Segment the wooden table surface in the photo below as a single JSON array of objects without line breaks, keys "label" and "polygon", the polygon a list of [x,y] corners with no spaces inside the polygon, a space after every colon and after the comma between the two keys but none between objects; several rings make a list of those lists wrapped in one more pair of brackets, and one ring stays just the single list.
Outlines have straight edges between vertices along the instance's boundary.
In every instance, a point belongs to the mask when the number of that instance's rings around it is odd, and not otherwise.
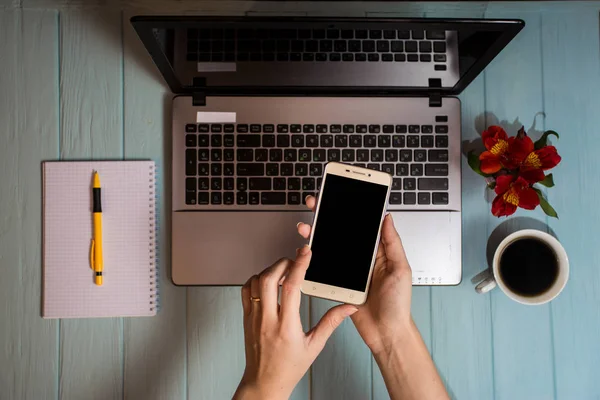
[{"label": "wooden table surface", "polygon": [[[528,25],[489,67],[462,94],[463,141],[476,140],[485,125],[499,122],[513,134],[522,123],[534,138],[547,128],[558,131],[562,138],[554,141],[564,161],[554,171],[556,186],[546,192],[561,219],[548,219],[541,211],[521,212],[506,220],[490,216],[491,195],[485,191],[483,181],[463,163],[463,283],[456,287],[416,287],[413,293],[413,314],[451,396],[458,399],[600,399],[600,224],[598,173],[600,150],[600,79],[599,2],[505,3],[325,3],[165,0],[0,0],[0,399],[225,399],[231,396],[244,368],[240,287],[174,287],[168,278],[170,225],[170,93],[127,20],[139,13],[279,15],[331,15],[522,18]],[[160,196],[160,234],[162,310],[155,318],[44,320],[40,317],[42,270],[41,203],[41,160],[134,159],[153,158],[159,166]],[[487,244],[519,227],[532,225],[555,232],[570,256],[571,276],[565,291],[551,304],[529,308],[510,301],[499,290],[487,295],[476,295],[470,279],[487,266]],[[377,367],[351,322],[344,322],[294,393],[293,399],[384,399],[388,395]],[[314,324],[331,305],[328,301],[303,299],[304,324]]]}]

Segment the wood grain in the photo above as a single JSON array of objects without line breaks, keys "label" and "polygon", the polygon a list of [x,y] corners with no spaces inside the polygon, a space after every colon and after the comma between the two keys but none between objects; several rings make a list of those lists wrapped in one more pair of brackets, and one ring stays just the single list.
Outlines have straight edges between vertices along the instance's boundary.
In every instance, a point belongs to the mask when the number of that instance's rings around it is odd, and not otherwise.
[{"label": "wood grain", "polygon": [[186,288],[173,286],[170,277],[171,192],[171,151],[170,132],[171,112],[170,101],[172,96],[130,23],[130,15],[124,14],[122,22],[124,50],[124,152],[127,159],[153,159],[157,166],[158,225],[157,235],[158,241],[160,308],[158,314],[151,318],[124,318],[124,397],[132,399],[186,399]]},{"label": "wood grain", "polygon": [[58,38],[57,13],[53,11],[0,11],[0,122],[0,172],[0,273],[0,365],[0,399],[55,399],[58,389],[58,321],[41,319],[42,273],[42,230],[41,161],[56,158],[58,151],[58,78],[57,58]]},{"label": "wood grain", "polygon": [[548,198],[559,214],[560,220],[549,219],[549,223],[566,250],[570,260],[570,279],[563,293],[551,304],[555,354],[556,394],[558,399],[600,399],[600,387],[597,380],[600,369],[600,292],[600,250],[598,246],[598,223],[600,216],[597,200],[600,196],[598,173],[600,146],[598,135],[600,101],[599,20],[596,12],[571,12],[542,15],[543,88],[546,117],[546,128],[556,130],[561,136],[560,140],[553,140],[562,158],[561,164],[553,171],[556,187],[548,190]]},{"label": "wood grain", "polygon": [[[113,11],[99,11],[94,13],[75,11],[66,11],[60,13],[61,33],[60,75],[61,103],[61,114],[60,153],[61,159],[123,159],[123,151],[121,13]],[[120,398],[123,394],[123,324],[121,318],[62,320],[60,332],[60,399],[95,399]]]}]

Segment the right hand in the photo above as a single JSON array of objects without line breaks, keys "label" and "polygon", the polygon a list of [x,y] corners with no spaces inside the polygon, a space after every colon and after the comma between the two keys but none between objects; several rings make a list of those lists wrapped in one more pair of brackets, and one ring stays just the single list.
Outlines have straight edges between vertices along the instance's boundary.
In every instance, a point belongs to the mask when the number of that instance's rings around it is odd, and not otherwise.
[{"label": "right hand", "polygon": [[[394,226],[392,217],[388,214],[384,220],[378,250],[367,300],[351,318],[363,340],[375,355],[390,351],[394,347],[394,343],[402,338],[404,334],[414,327],[410,312],[411,303],[412,281],[411,270],[403,248],[401,240]],[[297,228],[300,235],[306,238],[310,238],[311,226],[300,222]],[[314,211],[316,204],[316,197],[309,196],[306,200],[307,206]]]}]

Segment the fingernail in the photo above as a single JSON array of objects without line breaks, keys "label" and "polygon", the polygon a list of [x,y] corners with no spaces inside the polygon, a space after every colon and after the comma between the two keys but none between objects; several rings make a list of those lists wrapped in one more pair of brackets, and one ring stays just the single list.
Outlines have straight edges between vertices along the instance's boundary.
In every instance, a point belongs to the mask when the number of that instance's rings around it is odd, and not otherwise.
[{"label": "fingernail", "polygon": [[305,200],[305,204],[306,203],[308,198],[312,196],[308,195],[307,195],[304,200]]},{"label": "fingernail", "polygon": [[346,316],[350,316],[359,310],[357,309],[359,308],[353,307],[352,307],[348,309],[345,314]]},{"label": "fingernail", "polygon": [[296,226],[298,228],[302,223],[303,222],[298,222]]},{"label": "fingernail", "polygon": [[306,245],[302,247],[299,251],[299,252],[301,255],[305,255],[309,253],[310,251],[310,249],[308,245]]}]

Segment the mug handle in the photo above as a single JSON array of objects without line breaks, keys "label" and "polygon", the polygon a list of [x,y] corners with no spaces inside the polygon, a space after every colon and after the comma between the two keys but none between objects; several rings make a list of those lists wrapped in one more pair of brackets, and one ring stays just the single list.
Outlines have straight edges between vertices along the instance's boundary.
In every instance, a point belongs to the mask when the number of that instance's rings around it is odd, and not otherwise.
[{"label": "mug handle", "polygon": [[497,284],[494,277],[491,275],[478,284],[475,288],[476,292],[480,294],[483,294],[488,292],[495,288]]}]

